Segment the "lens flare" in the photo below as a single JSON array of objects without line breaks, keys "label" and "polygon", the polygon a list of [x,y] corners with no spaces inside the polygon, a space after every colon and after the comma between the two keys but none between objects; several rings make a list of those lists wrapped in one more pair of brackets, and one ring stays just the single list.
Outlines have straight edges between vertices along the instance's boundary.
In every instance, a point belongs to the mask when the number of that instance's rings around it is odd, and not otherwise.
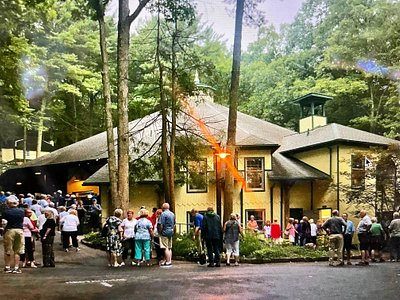
[{"label": "lens flare", "polygon": [[245,181],[243,177],[229,159],[225,160],[226,156],[231,155],[225,151],[220,145],[209,129],[203,121],[199,117],[193,108],[187,100],[186,98],[181,101],[182,105],[185,109],[189,116],[193,119],[195,123],[203,134],[205,139],[211,144],[216,151],[216,155],[223,159],[227,167],[230,172],[234,177],[241,185],[243,188]]}]

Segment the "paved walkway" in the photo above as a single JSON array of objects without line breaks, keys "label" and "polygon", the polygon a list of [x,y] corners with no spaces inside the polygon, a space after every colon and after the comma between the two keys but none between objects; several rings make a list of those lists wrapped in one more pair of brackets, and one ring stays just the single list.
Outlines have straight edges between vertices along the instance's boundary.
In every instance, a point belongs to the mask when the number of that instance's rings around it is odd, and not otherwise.
[{"label": "paved walkway", "polygon": [[[0,273],[0,299],[114,299],[227,299],[231,300],[264,299],[342,299],[373,299],[398,300],[400,292],[400,263],[377,263],[367,267],[348,266],[340,268],[328,267],[327,262],[309,263],[286,263],[257,265],[243,264],[238,267],[209,268],[186,262],[175,262],[171,268],[126,266],[119,268],[108,268],[104,252],[81,245],[81,251],[77,253],[73,251],[64,253],[58,239],[55,245],[56,253],[56,268],[23,269],[23,274],[12,274]],[[0,240],[0,254],[3,253],[2,244]],[[41,257],[38,250],[37,258]]]}]

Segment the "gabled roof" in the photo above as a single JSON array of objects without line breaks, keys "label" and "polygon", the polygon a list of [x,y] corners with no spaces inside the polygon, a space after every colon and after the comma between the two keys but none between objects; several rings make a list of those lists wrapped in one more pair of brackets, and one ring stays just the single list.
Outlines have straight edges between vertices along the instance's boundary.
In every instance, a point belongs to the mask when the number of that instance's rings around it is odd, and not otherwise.
[{"label": "gabled roof", "polygon": [[275,151],[272,156],[272,171],[268,171],[268,177],[273,180],[299,180],[330,179],[329,175],[314,168],[298,160],[293,158],[287,157]]},{"label": "gabled roof", "polygon": [[[54,151],[20,166],[20,168],[77,162],[104,159],[108,157],[107,148],[106,131],[70,145]],[[228,108],[218,104],[206,101],[195,104],[192,103],[193,109],[195,116],[191,116],[184,112],[178,114],[178,134],[183,134],[185,130],[204,137],[204,134],[195,123],[193,118],[199,118],[213,135],[218,142],[224,142],[226,139],[226,133],[228,121]],[[237,135],[236,140],[238,146],[255,146],[278,147],[284,136],[295,132],[293,131],[253,117],[238,112],[237,125]],[[130,142],[130,152],[131,157],[136,158],[146,151],[151,148],[151,151],[147,155],[153,154],[158,148],[159,138],[161,134],[161,115],[157,112],[133,121],[129,122]],[[114,128],[114,136],[117,137],[117,132]]]},{"label": "gabled roof", "polygon": [[296,152],[305,150],[326,144],[335,143],[348,143],[357,144],[374,145],[387,146],[394,143],[399,143],[398,141],[375,134],[338,124],[333,123],[320,127],[316,128],[307,132],[299,133],[287,136],[283,139],[281,147],[277,150],[281,153],[285,153]]}]

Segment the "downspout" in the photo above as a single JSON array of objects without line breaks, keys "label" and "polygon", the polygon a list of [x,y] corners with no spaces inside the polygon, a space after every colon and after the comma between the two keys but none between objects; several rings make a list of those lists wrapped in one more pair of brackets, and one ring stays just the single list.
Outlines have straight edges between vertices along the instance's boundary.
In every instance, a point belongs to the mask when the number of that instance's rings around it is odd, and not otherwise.
[{"label": "downspout", "polygon": [[243,226],[245,225],[243,219],[244,221],[243,216],[243,209],[244,205],[243,202],[244,204],[243,197],[243,186],[240,191],[240,216],[242,223],[243,221]]},{"label": "downspout", "polygon": [[271,186],[270,191],[270,219],[272,223],[273,220],[273,192],[274,186],[275,184]]},{"label": "downspout", "polygon": [[337,159],[336,157],[337,161],[337,210],[341,211],[340,210],[340,194],[339,189],[340,181],[339,174],[340,176],[339,169],[339,145],[337,145],[336,153],[337,155]]},{"label": "downspout", "polygon": [[283,182],[281,182],[280,189],[280,225],[282,229],[283,223],[283,201],[284,193],[283,184],[284,186]]}]

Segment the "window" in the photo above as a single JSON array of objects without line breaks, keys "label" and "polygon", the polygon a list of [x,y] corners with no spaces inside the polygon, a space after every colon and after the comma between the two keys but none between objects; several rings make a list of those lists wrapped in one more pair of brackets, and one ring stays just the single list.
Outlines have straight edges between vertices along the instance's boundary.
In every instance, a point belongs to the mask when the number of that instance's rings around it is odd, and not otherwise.
[{"label": "window", "polygon": [[365,157],[361,155],[352,155],[351,158],[351,188],[356,189],[363,189],[365,186]]},{"label": "window", "polygon": [[246,186],[246,190],[251,191],[264,191],[265,189],[264,180],[265,182],[264,175],[264,158],[245,158],[245,174]]},{"label": "window", "polygon": [[246,209],[245,211],[245,215],[246,219],[244,223],[245,228],[247,228],[247,223],[250,219],[250,215],[251,217],[253,215],[258,225],[258,229],[261,230],[263,229],[263,226],[265,222],[265,210],[263,209]]},{"label": "window", "polygon": [[202,160],[198,161],[189,161],[188,164],[188,175],[187,192],[207,192],[207,161],[205,160]]}]

